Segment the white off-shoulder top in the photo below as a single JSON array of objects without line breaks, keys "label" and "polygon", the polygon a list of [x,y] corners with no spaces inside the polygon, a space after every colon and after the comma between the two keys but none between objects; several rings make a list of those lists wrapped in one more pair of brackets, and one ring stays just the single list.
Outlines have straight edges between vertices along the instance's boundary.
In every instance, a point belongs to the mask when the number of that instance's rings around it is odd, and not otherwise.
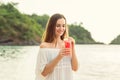
[{"label": "white off-shoulder top", "polygon": [[73,80],[72,73],[71,62],[71,58],[68,56],[63,57],[54,69],[53,72],[52,72],[46,76],[45,77],[41,75],[41,73],[44,69],[46,65],[47,64],[55,58],[59,53],[60,49],[54,48],[40,48],[39,51],[37,58],[36,69],[36,73],[35,71],[36,75],[36,80]]}]

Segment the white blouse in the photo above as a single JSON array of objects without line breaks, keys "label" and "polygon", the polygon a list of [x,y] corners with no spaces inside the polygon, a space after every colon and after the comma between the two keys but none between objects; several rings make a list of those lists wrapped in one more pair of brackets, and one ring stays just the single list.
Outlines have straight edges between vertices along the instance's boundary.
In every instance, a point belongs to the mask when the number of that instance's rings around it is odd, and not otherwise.
[{"label": "white blouse", "polygon": [[68,56],[63,57],[54,69],[53,72],[52,72],[46,76],[44,78],[41,74],[41,73],[44,69],[46,65],[47,64],[55,58],[59,53],[59,50],[61,49],[58,49],[54,48],[56,49],[50,48],[40,48],[39,51],[37,58],[36,69],[36,80],[73,80],[72,73],[71,62],[71,58]]}]

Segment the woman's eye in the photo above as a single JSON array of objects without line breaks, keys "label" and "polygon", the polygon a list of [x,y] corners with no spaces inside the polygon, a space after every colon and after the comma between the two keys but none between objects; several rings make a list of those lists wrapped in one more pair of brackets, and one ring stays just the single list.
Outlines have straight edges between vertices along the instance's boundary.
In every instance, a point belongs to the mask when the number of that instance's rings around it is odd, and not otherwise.
[{"label": "woman's eye", "polygon": [[65,27],[65,25],[56,25],[56,27]]},{"label": "woman's eye", "polygon": [[59,27],[61,26],[56,26]]},{"label": "woman's eye", "polygon": [[56,25],[56,27],[60,27],[60,25]]},{"label": "woman's eye", "polygon": [[62,26],[65,27],[65,25]]}]

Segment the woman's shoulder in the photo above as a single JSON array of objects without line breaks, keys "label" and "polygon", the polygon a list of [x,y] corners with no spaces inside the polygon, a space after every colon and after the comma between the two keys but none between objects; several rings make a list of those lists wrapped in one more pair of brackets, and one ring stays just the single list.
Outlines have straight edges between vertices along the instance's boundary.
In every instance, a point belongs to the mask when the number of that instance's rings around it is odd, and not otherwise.
[{"label": "woman's shoulder", "polygon": [[50,52],[54,53],[52,52],[57,52],[61,49],[57,48],[54,48],[50,47],[50,45],[51,43],[46,42],[42,42],[40,45],[40,51],[48,53],[52,53]]},{"label": "woman's shoulder", "polygon": [[40,48],[48,48],[50,45],[51,44],[47,42],[43,42],[40,44]]}]

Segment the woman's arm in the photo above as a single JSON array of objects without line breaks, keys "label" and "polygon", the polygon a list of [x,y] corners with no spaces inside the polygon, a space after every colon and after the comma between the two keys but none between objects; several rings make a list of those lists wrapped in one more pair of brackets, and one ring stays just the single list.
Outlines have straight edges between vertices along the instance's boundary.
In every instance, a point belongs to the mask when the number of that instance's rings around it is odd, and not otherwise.
[{"label": "woman's arm", "polygon": [[72,65],[72,69],[75,71],[79,70],[78,69],[78,61],[76,56],[74,46],[72,49],[72,60],[71,61]]},{"label": "woman's arm", "polygon": [[[60,50],[59,53],[56,58],[53,59],[50,63],[46,64],[45,68],[44,69],[41,74],[44,76],[48,75],[50,73],[54,70],[54,68],[58,63],[65,55],[66,51],[68,54],[70,52],[69,49],[66,49],[64,48]],[[41,45],[40,47],[43,48],[45,47]]]},{"label": "woman's arm", "polygon": [[72,68],[72,70],[77,71],[78,69],[78,62],[75,51],[75,40],[71,37],[68,38],[72,41],[71,42],[72,48],[71,46],[72,50],[71,48],[72,56],[71,62]]},{"label": "woman's arm", "polygon": [[62,57],[63,56],[59,55],[49,63],[47,64],[46,65],[42,73],[40,73],[44,76],[45,76],[50,73],[54,70],[54,68],[57,64],[62,58]]}]

